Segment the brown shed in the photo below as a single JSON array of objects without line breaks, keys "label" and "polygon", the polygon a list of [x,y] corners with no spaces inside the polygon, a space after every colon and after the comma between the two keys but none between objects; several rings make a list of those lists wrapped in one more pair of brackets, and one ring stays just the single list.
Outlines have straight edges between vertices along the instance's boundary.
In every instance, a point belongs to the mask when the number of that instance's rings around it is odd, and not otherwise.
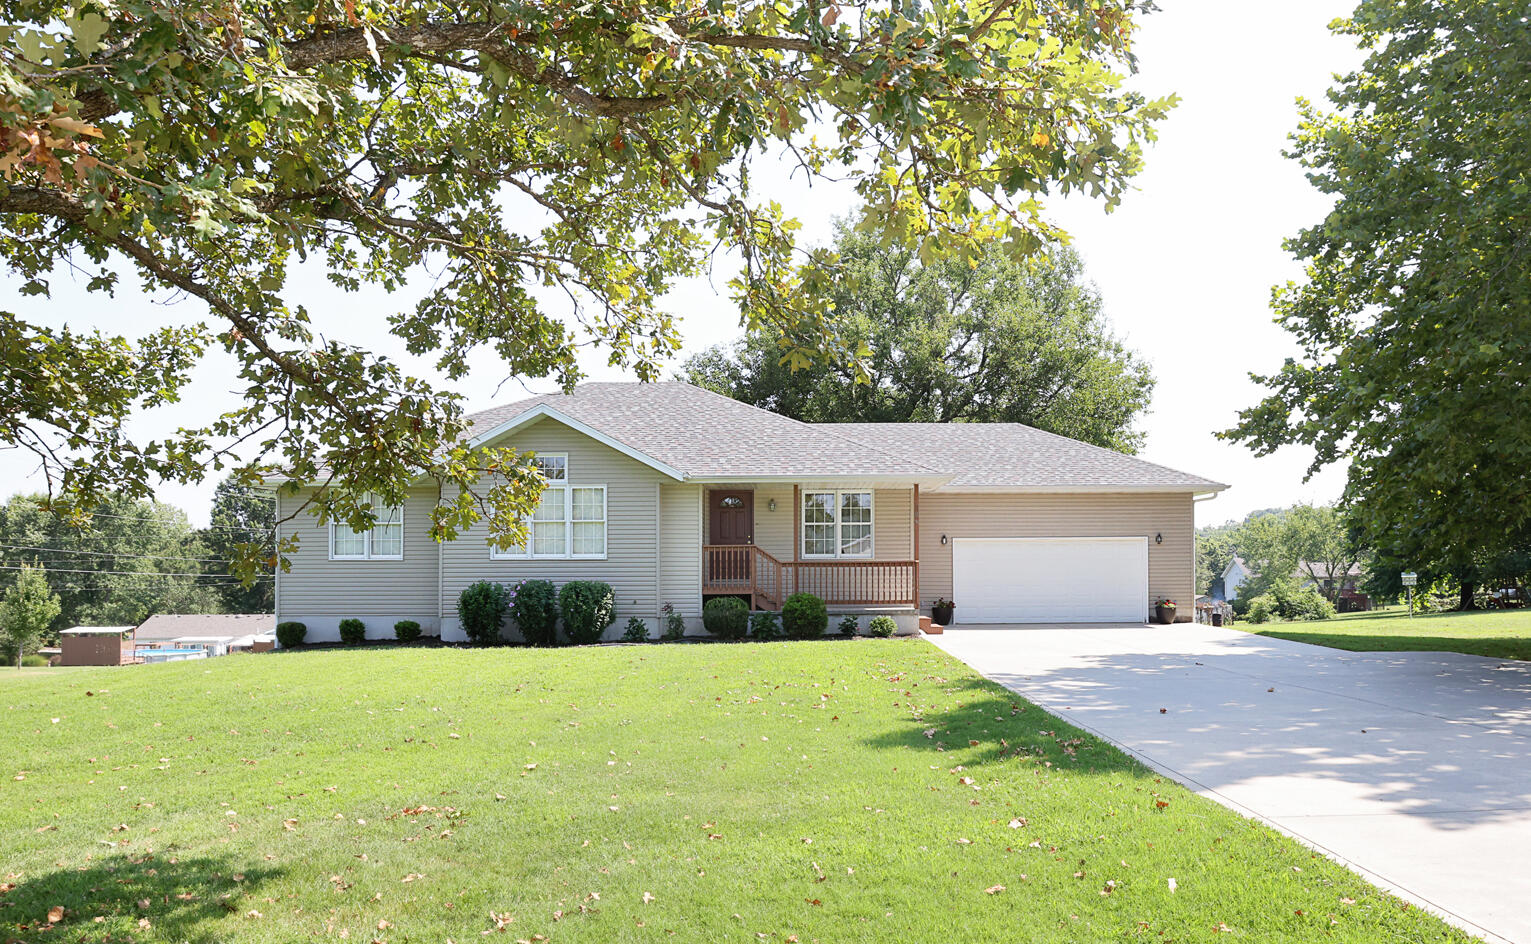
[{"label": "brown shed", "polygon": [[61,664],[67,666],[100,666],[128,664],[134,661],[133,626],[79,626],[60,632]]}]

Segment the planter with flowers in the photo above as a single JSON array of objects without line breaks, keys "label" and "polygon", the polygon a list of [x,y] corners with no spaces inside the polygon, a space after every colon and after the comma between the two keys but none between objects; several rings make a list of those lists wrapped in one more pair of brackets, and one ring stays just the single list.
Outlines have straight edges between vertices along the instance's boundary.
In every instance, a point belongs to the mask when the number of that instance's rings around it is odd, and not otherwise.
[{"label": "planter with flowers", "polygon": [[1176,604],[1172,599],[1164,598],[1159,598],[1155,603],[1157,622],[1164,624],[1171,624],[1175,622],[1176,612],[1177,609]]},{"label": "planter with flowers", "polygon": [[931,618],[933,623],[943,626],[950,625],[953,618],[955,604],[951,600],[938,597],[933,601],[931,609]]}]

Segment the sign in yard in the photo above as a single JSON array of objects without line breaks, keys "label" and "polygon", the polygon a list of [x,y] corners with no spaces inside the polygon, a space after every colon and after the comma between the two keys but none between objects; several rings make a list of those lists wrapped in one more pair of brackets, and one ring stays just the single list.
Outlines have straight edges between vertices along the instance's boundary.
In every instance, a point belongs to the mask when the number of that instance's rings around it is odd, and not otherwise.
[{"label": "sign in yard", "polygon": [[1401,574],[1402,585],[1408,587],[1412,587],[1417,585],[1417,572],[1405,572]]}]

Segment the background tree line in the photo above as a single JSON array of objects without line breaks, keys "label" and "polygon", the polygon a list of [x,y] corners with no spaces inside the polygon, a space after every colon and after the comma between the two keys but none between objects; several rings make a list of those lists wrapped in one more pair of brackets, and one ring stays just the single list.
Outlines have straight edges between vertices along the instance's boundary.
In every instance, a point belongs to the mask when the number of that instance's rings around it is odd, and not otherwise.
[{"label": "background tree line", "polygon": [[269,567],[247,586],[229,572],[240,544],[259,544],[270,558],[275,517],[271,498],[228,480],[216,488],[208,528],[195,528],[183,510],[161,502],[116,498],[96,508],[84,527],[47,509],[43,495],[17,495],[0,507],[0,594],[15,586],[26,568],[34,568],[60,603],[43,638],[52,643],[60,630],[77,625],[136,625],[155,613],[270,613],[274,607],[274,581]]}]

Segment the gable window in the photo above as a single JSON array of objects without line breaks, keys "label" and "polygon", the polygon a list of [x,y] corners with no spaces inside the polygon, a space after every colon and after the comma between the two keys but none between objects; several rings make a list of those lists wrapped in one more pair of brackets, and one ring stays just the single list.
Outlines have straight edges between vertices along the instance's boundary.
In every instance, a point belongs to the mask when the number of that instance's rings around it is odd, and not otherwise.
[{"label": "gable window", "polygon": [[802,556],[806,558],[869,558],[873,556],[873,494],[869,491],[805,491],[802,497]]},{"label": "gable window", "polygon": [[365,499],[374,508],[375,520],[373,528],[366,531],[356,531],[343,521],[332,521],[330,525],[330,558],[334,560],[403,560],[403,511],[401,505],[385,505],[379,496],[370,492]]},{"label": "gable window", "polygon": [[525,522],[528,532],[527,543],[502,551],[490,546],[490,559],[605,559],[607,551],[607,528],[606,487],[602,485],[571,485],[568,481],[567,456],[554,454],[536,456],[534,461],[548,483],[530,520]]}]

